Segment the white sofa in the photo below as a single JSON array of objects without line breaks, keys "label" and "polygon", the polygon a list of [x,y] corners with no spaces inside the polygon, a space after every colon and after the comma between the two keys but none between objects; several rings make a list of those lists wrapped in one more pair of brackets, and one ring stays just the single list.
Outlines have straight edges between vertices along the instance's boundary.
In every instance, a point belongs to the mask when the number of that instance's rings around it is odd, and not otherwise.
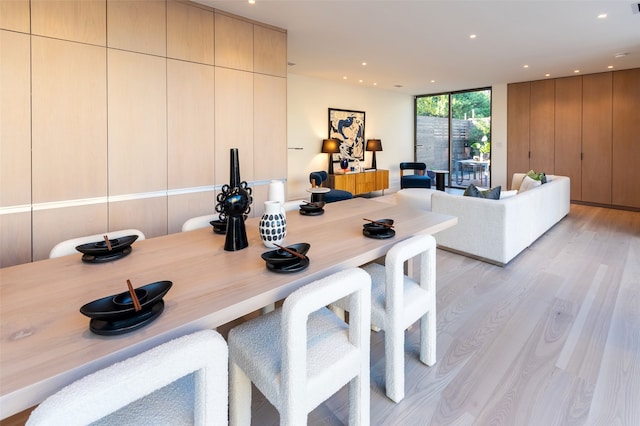
[{"label": "white sofa", "polygon": [[[550,175],[547,183],[509,197],[495,200],[456,195],[434,190],[401,190],[396,195],[396,203],[401,204],[409,204],[423,209],[458,217],[458,224],[434,235],[439,247],[503,266],[535,241],[545,232],[569,213],[570,205],[570,181],[568,177]],[[513,177],[511,189],[519,189],[525,174],[516,172]]]}]

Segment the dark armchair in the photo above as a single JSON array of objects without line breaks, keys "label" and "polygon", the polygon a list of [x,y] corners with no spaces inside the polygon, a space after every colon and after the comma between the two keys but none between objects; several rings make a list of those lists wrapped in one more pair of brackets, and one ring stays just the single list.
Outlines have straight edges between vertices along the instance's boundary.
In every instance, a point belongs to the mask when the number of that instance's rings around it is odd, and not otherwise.
[{"label": "dark armchair", "polygon": [[[402,162],[400,165],[400,179],[401,189],[408,188],[431,188],[431,178],[426,173],[426,164],[419,162]],[[408,170],[412,170],[414,174],[404,174]]]},{"label": "dark armchair", "polygon": [[[313,193],[312,196],[312,201],[321,201],[313,198],[322,198],[323,196],[325,202],[329,203],[353,198],[353,194],[347,191],[334,189],[330,189],[329,191],[321,194],[317,194]],[[312,188],[323,187],[323,183],[327,180],[328,176],[327,172],[323,171],[318,171],[310,173],[309,178]]]}]

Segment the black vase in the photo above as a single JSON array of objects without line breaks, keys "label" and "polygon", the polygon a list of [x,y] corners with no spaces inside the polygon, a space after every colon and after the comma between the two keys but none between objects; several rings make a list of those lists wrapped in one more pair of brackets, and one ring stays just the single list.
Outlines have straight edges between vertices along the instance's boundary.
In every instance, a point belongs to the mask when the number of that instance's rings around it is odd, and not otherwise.
[{"label": "black vase", "polygon": [[240,181],[240,176],[238,152],[237,148],[230,149],[230,184],[222,187],[222,192],[218,194],[217,199],[216,211],[220,213],[220,220],[227,221],[226,236],[224,250],[229,251],[233,251],[240,250],[248,246],[246,231],[244,220],[249,213],[252,200],[251,194],[252,190],[247,185],[247,181]]}]

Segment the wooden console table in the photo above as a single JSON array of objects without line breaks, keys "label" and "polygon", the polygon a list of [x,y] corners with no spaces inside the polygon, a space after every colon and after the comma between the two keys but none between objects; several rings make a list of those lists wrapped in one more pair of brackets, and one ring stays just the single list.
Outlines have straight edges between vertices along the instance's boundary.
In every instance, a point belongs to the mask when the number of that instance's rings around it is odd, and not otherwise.
[{"label": "wooden console table", "polygon": [[382,191],[389,188],[389,171],[378,169],[376,170],[356,173],[332,174],[328,174],[327,184],[330,188],[348,191],[355,195],[367,193],[375,191]]}]

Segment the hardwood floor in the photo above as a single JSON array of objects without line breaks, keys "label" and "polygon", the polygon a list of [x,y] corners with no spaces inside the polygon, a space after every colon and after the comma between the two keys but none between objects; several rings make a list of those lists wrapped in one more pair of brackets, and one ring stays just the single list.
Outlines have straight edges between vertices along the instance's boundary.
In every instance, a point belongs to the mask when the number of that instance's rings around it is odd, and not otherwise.
[{"label": "hardwood floor", "polygon": [[[384,353],[382,332],[372,334],[371,367],[371,425],[640,425],[640,213],[572,204],[569,215],[503,268],[444,251],[438,249],[437,364],[429,368],[417,361],[419,329],[415,324],[406,334],[406,397],[396,405],[384,395]],[[341,425],[347,423],[348,393],[344,388],[310,414],[309,425]],[[278,425],[278,412],[254,390],[253,425]]]},{"label": "hardwood floor", "polygon": [[[431,368],[418,362],[419,328],[415,325],[406,333],[406,397],[396,405],[384,393],[384,352],[382,332],[372,334],[371,361],[371,425],[545,425],[609,425],[640,426],[640,213],[572,204],[569,215],[503,268],[441,250],[437,254],[438,315],[437,364]],[[348,391],[344,388],[310,414],[309,425],[344,425],[348,418]],[[279,420],[277,411],[254,388],[253,425],[277,425]],[[22,424],[28,413],[24,412],[0,424]]]}]

